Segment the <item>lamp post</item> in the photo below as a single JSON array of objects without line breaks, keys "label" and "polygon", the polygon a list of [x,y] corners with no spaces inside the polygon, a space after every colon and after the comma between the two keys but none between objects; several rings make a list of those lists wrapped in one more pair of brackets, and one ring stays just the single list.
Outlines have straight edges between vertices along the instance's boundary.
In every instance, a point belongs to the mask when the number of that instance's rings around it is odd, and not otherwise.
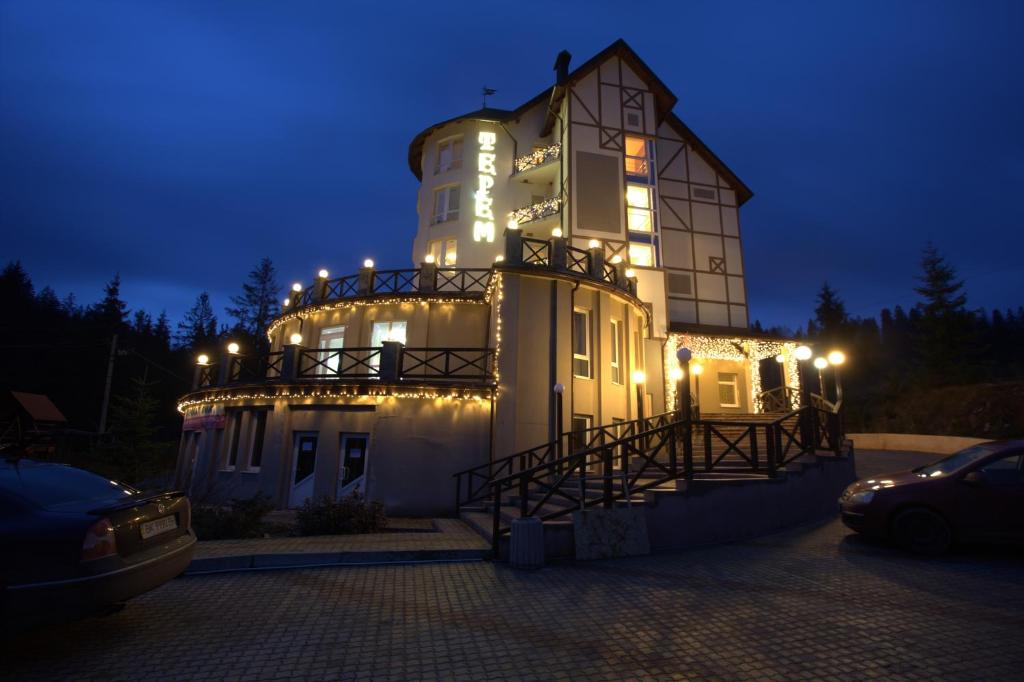
[{"label": "lamp post", "polygon": [[823,357],[817,357],[814,361],[814,367],[818,370],[819,386],[819,394],[822,400],[827,400],[825,389],[824,376],[823,371],[829,364],[827,359]]},{"label": "lamp post", "polygon": [[692,353],[687,347],[677,349],[676,356],[678,363],[678,367],[673,369],[673,374],[676,379],[677,387],[677,395],[679,398],[679,410],[685,420],[690,421],[692,413],[692,401],[690,381],[690,368],[689,364],[692,357]]},{"label": "lamp post", "polygon": [[563,439],[563,401],[564,385],[560,383],[556,383],[553,387],[553,392],[555,396],[555,426],[556,454],[556,458],[560,459],[564,456]]},{"label": "lamp post", "polygon": [[644,411],[643,386],[646,380],[645,372],[639,369],[632,372],[632,379],[636,388],[637,411],[639,427],[638,431],[644,431]]},{"label": "lamp post", "polygon": [[833,350],[826,356],[828,364],[833,367],[836,387],[836,395],[837,403],[841,403],[843,395],[840,373],[840,366],[845,363],[846,357],[842,351],[837,350]]}]

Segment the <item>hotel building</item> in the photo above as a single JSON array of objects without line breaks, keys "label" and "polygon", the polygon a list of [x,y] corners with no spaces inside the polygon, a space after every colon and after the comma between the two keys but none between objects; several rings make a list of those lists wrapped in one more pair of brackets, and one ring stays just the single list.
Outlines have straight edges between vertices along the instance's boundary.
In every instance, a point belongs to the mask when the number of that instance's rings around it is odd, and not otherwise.
[{"label": "hotel building", "polygon": [[270,354],[227,353],[197,366],[195,388],[179,402],[184,424],[178,468],[179,483],[197,496],[239,497],[263,491],[281,508],[296,507],[311,497],[338,497],[358,489],[394,514],[451,514],[455,500],[453,474],[472,468],[494,474],[495,463],[544,443],[558,442],[560,456],[593,443],[588,433],[634,434],[649,426],[645,419],[677,409],[678,349],[691,350],[689,389],[701,415],[749,417],[796,408],[800,394],[795,343],[751,334],[739,212],[752,192],[673,111],[678,98],[622,40],[572,70],[568,52],[557,55],[554,83],[514,110],[484,108],[428,126],[410,142],[408,163],[421,185],[416,198],[419,220],[411,251],[412,269],[379,270],[368,260],[354,274],[336,278],[323,270],[311,284],[296,285],[268,331]]}]

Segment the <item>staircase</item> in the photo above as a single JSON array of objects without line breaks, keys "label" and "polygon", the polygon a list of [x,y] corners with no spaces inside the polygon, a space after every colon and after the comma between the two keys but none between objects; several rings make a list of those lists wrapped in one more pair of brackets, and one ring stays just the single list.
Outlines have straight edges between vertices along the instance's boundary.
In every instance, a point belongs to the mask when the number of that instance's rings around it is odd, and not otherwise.
[{"label": "staircase", "polygon": [[[839,449],[835,429],[819,426],[821,408],[809,406],[786,414],[704,414],[686,423],[675,412],[627,423],[595,427],[582,434],[563,434],[559,440],[457,474],[457,511],[463,520],[490,541],[496,556],[504,556],[512,521],[523,516],[539,517],[545,522],[545,542],[548,556],[573,556],[572,513],[576,509],[644,504],[645,492],[685,490],[692,480],[703,485],[732,485],[770,480],[789,462],[816,449]],[[584,443],[586,448],[564,455],[570,442]],[[805,435],[813,432],[810,443]]]}]

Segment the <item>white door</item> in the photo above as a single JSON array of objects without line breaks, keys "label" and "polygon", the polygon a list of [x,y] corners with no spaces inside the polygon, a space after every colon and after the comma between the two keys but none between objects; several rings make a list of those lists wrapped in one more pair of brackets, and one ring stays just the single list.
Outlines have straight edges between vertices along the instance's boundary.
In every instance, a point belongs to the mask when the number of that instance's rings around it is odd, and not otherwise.
[{"label": "white door", "polygon": [[318,437],[318,432],[296,432],[294,438],[293,463],[289,501],[289,507],[294,508],[300,506],[313,495]]},{"label": "white door", "polygon": [[320,334],[319,347],[321,351],[319,359],[323,364],[319,369],[319,374],[326,375],[337,375],[340,364],[339,352],[344,346],[345,326],[324,328]]},{"label": "white door", "polygon": [[366,491],[365,480],[368,456],[368,434],[362,433],[342,433],[341,440],[339,462],[339,471],[336,492],[336,498],[342,498],[357,490],[365,495]]}]

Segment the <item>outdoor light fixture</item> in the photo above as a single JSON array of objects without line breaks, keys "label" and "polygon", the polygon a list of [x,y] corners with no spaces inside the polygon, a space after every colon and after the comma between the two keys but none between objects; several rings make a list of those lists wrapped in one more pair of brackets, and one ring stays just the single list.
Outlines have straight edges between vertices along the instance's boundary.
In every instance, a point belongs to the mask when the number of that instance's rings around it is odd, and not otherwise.
[{"label": "outdoor light fixture", "polygon": [[785,358],[783,354],[779,354],[775,356],[775,360],[776,362],[781,364],[785,362]]},{"label": "outdoor light fixture", "polygon": [[433,264],[435,261],[435,257],[431,254],[427,254],[424,259],[425,264]]},{"label": "outdoor light fixture", "polygon": [[503,262],[505,259],[504,255],[498,254],[495,258],[495,262]]},{"label": "outdoor light fixture", "polygon": [[283,303],[283,306],[286,307],[290,306],[291,302],[291,299],[289,298],[285,298],[282,303]]},{"label": "outdoor light fixture", "polygon": [[564,385],[560,383],[556,383],[553,387],[553,393],[561,395],[564,391]]},{"label": "outdoor light fixture", "polygon": [[822,370],[826,368],[829,363],[827,359],[823,357],[819,357],[815,359],[813,364],[816,369]]},{"label": "outdoor light fixture", "polygon": [[510,219],[507,224],[507,229],[512,230],[518,230],[519,226],[517,221],[513,219]]},{"label": "outdoor light fixture", "polygon": [[616,254],[611,257],[610,262],[613,264],[618,264],[622,262],[622,258],[620,255]]},{"label": "outdoor light fixture", "polygon": [[318,276],[323,279],[327,279],[329,275],[329,271],[325,269],[320,269],[318,273]]},{"label": "outdoor light fixture", "polygon": [[209,359],[208,355],[204,354],[200,354],[197,358],[197,364],[205,366],[209,364]]},{"label": "outdoor light fixture", "polygon": [[290,335],[290,340],[291,344],[296,345],[300,344],[302,341],[302,335],[298,333],[294,333]]},{"label": "outdoor light fixture", "polygon": [[695,362],[690,366],[691,373],[695,376],[700,376],[703,372],[703,366],[700,362]]},{"label": "outdoor light fixture", "polygon": [[599,240],[595,239],[591,239],[588,243],[588,247],[592,249],[600,248],[601,244]]},{"label": "outdoor light fixture", "polygon": [[685,347],[680,347],[676,352],[676,357],[679,363],[683,364],[689,362],[692,358],[692,353],[690,349]]},{"label": "outdoor light fixture", "polygon": [[834,350],[828,353],[827,358],[828,363],[832,365],[837,366],[841,365],[845,363],[846,357],[842,351]]},{"label": "outdoor light fixture", "polygon": [[297,282],[294,282],[292,286],[292,290],[297,293],[302,291],[302,287],[301,283]]},{"label": "outdoor light fixture", "polygon": [[674,382],[679,382],[683,378],[684,374],[682,368],[677,366],[670,369],[669,375],[671,380]]},{"label": "outdoor light fixture", "polygon": [[632,374],[632,379],[635,384],[643,384],[646,380],[646,373],[642,370],[635,370]]},{"label": "outdoor light fixture", "polygon": [[635,278],[636,276],[635,270],[631,268],[627,269],[626,268],[625,274],[626,278],[631,279]]},{"label": "outdoor light fixture", "polygon": [[363,265],[364,268],[373,268],[374,266],[374,260],[368,258],[364,260]]},{"label": "outdoor light fixture", "polygon": [[811,358],[812,354],[812,350],[806,345],[801,345],[796,348],[794,352],[796,358],[801,361],[805,361]]},{"label": "outdoor light fixture", "polygon": [[551,230],[551,236],[554,238],[560,238],[564,235],[560,227],[556,227]]},{"label": "outdoor light fixture", "polygon": [[239,352],[240,348],[239,344],[235,342],[228,343],[227,349],[230,354],[236,354]]}]

